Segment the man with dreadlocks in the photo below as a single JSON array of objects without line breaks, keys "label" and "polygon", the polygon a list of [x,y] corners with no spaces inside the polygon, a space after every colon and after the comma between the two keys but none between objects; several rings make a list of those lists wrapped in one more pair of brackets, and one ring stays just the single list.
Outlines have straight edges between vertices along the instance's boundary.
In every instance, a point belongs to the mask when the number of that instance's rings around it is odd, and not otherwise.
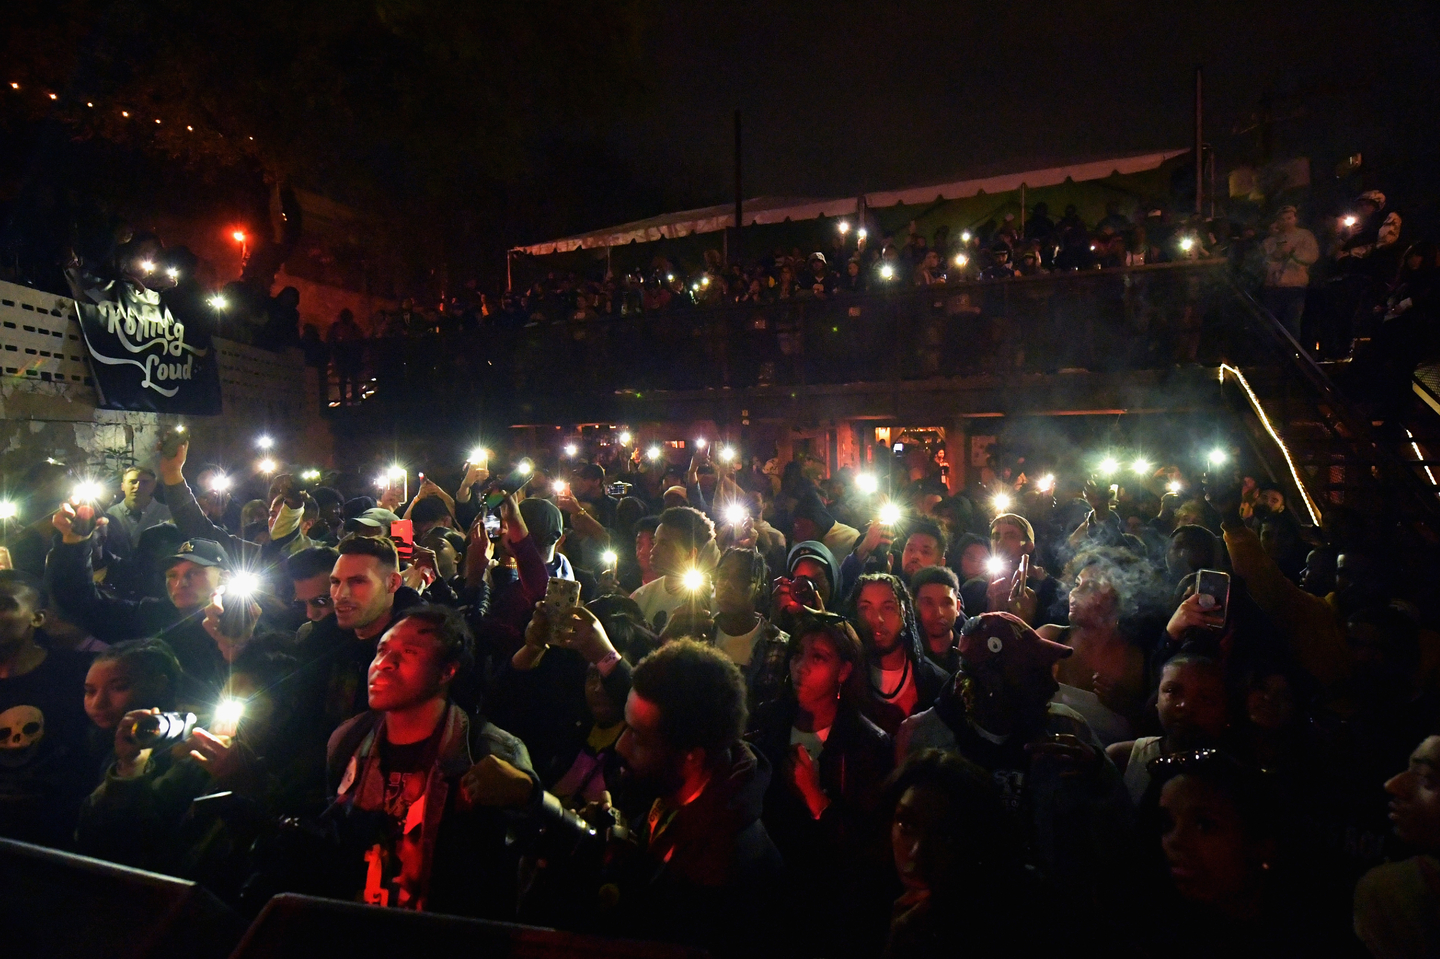
[{"label": "man with dreadlocks", "polygon": [[892,737],[908,717],[929,708],[948,681],[948,674],[926,657],[910,594],[903,582],[891,574],[876,573],[860,576],[851,595],[852,621],[862,639],[869,664],[866,702],[862,704],[864,715]]},{"label": "man with dreadlocks", "polygon": [[958,754],[990,773],[1007,807],[1017,816],[1028,840],[1029,861],[1061,889],[1087,892],[1092,904],[1121,865],[1117,860],[1129,829],[1131,807],[1119,774],[1082,715],[1051,700],[1059,686],[1053,675],[1053,665],[1074,653],[1070,647],[1043,638],[1018,617],[1008,612],[988,612],[966,622],[959,641],[961,667],[933,707],[905,720],[896,737],[897,761],[931,747]]}]

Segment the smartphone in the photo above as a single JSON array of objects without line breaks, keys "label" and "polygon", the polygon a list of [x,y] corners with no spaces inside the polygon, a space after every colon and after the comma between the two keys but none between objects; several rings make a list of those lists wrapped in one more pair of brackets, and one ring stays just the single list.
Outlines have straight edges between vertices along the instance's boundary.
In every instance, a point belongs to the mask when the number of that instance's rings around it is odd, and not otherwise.
[{"label": "smartphone", "polygon": [[188,435],[183,425],[177,425],[162,431],[160,446],[160,454],[167,459],[171,459],[177,454],[180,446],[188,441]]},{"label": "smartphone", "polygon": [[223,635],[239,639],[245,637],[255,624],[252,615],[251,596],[238,594],[232,595],[227,592],[221,594],[222,611],[220,615],[219,629]]},{"label": "smartphone", "polygon": [[499,539],[501,532],[501,518],[497,513],[491,512],[487,512],[482,523],[489,539],[493,542]]},{"label": "smartphone", "polygon": [[90,503],[79,503],[74,506],[75,516],[71,524],[74,535],[82,537],[88,536],[95,529],[96,508]]},{"label": "smartphone", "polygon": [[550,624],[551,637],[550,642],[555,643],[568,618],[568,612],[579,604],[580,586],[578,581],[553,577],[548,580],[543,606]]},{"label": "smartphone", "polygon": [[404,519],[391,522],[390,528],[390,537],[395,543],[398,555],[402,561],[408,562],[414,557],[414,540],[413,521]]},{"label": "smartphone", "polygon": [[482,503],[484,508],[488,510],[495,509],[508,496],[525,488],[533,478],[534,469],[516,469],[506,476],[497,480],[492,480],[487,486]]},{"label": "smartphone", "polygon": [[606,490],[607,495],[617,499],[629,496],[632,488],[632,484],[618,480],[607,485]]},{"label": "smartphone", "polygon": [[892,447],[892,452],[897,455],[903,454],[904,450],[904,443],[895,443]]},{"label": "smartphone", "polygon": [[1020,558],[1018,569],[1020,579],[1022,583],[1028,582],[1030,571],[1030,558],[1029,554],[1025,554]]},{"label": "smartphone", "polygon": [[1228,603],[1230,588],[1230,574],[1222,571],[1202,569],[1198,571],[1196,589],[1201,598],[1199,602],[1206,611],[1224,616],[1228,614]]}]

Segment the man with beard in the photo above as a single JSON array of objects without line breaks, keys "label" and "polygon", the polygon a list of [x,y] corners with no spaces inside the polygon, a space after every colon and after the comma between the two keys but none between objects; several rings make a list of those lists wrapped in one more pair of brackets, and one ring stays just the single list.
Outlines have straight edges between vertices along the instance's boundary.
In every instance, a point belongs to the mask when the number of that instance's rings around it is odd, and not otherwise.
[{"label": "man with beard", "polygon": [[902,581],[890,574],[878,573],[861,576],[852,594],[853,622],[862,639],[870,665],[866,701],[862,707],[868,719],[893,736],[907,717],[930,707],[948,680],[948,675],[926,657],[909,592]]},{"label": "man with beard", "polygon": [[625,710],[626,729],[615,746],[623,762],[632,802],[631,833],[639,846],[639,860],[621,877],[616,933],[697,943],[720,953],[755,949],[760,924],[740,917],[755,917],[773,908],[781,858],[759,818],[771,773],[768,763],[741,739],[747,720],[745,683],[737,667],[717,648],[679,639],[650,654],[635,667]]},{"label": "man with beard", "polygon": [[1053,676],[1053,664],[1073,653],[1069,647],[1044,639],[1012,613],[996,612],[973,617],[962,629],[959,644],[961,669],[933,707],[904,721],[896,738],[898,760],[930,747],[956,753],[989,772],[1028,839],[1029,862],[1060,888],[1088,894],[1105,885],[1117,867],[1130,819],[1130,805],[1120,775],[1083,718],[1068,707],[1050,702],[1059,686]]}]

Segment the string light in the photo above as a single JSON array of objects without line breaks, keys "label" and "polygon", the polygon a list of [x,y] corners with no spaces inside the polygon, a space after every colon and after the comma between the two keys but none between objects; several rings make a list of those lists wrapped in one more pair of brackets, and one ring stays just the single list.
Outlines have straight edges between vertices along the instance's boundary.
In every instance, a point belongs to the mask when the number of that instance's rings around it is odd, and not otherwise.
[{"label": "string light", "polygon": [[1222,386],[1227,372],[1234,376],[1246,394],[1253,409],[1265,430],[1280,449],[1292,478],[1300,494],[1313,523],[1317,527],[1321,525],[1321,518],[1319,510],[1302,480],[1288,448],[1275,429],[1259,400],[1244,375],[1238,368],[1222,363],[1219,370],[1219,375]]},{"label": "string light", "polygon": [[13,82],[10,84],[13,90],[20,90],[20,84],[17,82]]},{"label": "string light", "polygon": [[129,118],[130,115],[128,111],[123,111],[122,109],[121,113],[122,117],[127,118]]},{"label": "string light", "polygon": [[48,95],[50,100],[58,100],[58,95],[54,93],[51,93]]}]

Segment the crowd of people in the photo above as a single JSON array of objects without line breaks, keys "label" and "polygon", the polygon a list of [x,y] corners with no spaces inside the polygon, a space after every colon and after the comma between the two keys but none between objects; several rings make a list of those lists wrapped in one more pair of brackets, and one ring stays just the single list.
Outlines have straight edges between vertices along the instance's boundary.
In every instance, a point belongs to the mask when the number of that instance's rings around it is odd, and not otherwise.
[{"label": "crowd of people", "polygon": [[247,914],[281,891],[703,946],[717,953],[833,956],[1024,955],[1085,945],[1121,955],[1434,955],[1440,948],[1440,656],[1430,568],[1396,568],[1388,535],[1334,506],[1320,529],[1299,521],[1283,489],[1248,476],[1233,449],[1202,468],[1055,461],[1053,473],[995,463],[970,488],[947,489],[933,463],[902,461],[880,447],[865,472],[747,456],[715,438],[684,450],[611,442],[518,459],[476,454],[453,489],[398,478],[368,492],[356,476],[282,473],[260,485],[196,461],[184,434],[170,434],[146,463],[77,487],[63,464],[37,463],[19,492],[0,575],[0,834],[195,880]]},{"label": "crowd of people", "polygon": [[[1223,261],[1309,352],[1322,359],[1356,358],[1361,372],[1352,378],[1356,394],[1387,401],[1371,384],[1407,380],[1415,358],[1433,354],[1440,346],[1433,336],[1437,255],[1434,243],[1411,236],[1383,193],[1372,189],[1312,230],[1300,225],[1297,207],[1283,204],[1265,216],[1202,217],[1171,214],[1163,204],[1143,205],[1127,214],[1113,201],[1097,224],[1086,224],[1072,204],[1056,219],[1044,202],[1035,205],[1021,222],[1012,214],[961,231],[942,225],[928,237],[912,227],[903,238],[888,232],[873,244],[863,228],[836,230],[828,250],[777,249],[762,257],[726,264],[717,250],[708,250],[701,263],[684,263],[660,253],[644,268],[591,277],[555,270],[523,288],[497,295],[468,288],[428,308],[406,299],[398,309],[360,318],[344,310],[322,335],[318,325],[306,325],[300,340],[310,365],[331,371],[339,406],[364,399],[372,381],[396,378],[386,365],[395,341],[467,333],[512,336],[537,327],[568,326],[564,341],[588,342],[585,321],[660,316],[726,308],[744,313],[735,329],[779,332],[777,350],[785,355],[787,337],[799,338],[789,314],[768,315],[789,305],[821,304],[867,293],[887,293],[984,281],[1180,262]],[[963,300],[945,313],[964,320],[977,311],[978,303]]]}]

